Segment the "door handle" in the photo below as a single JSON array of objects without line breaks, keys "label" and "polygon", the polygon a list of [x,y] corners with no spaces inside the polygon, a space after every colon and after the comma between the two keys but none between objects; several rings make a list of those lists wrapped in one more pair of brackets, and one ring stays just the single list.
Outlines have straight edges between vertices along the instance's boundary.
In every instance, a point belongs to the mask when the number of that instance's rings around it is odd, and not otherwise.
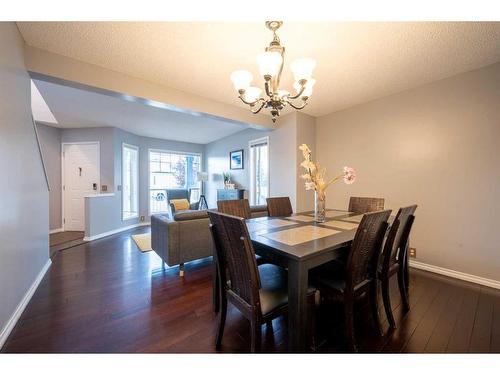
[{"label": "door handle", "polygon": [[81,178],[82,172],[82,167],[78,167],[79,169],[79,175]]}]

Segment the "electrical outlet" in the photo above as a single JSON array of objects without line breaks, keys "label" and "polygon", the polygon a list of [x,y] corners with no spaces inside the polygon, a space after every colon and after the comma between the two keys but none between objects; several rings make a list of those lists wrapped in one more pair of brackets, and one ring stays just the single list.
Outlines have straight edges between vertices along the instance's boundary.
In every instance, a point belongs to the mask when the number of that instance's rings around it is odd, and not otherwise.
[{"label": "electrical outlet", "polygon": [[409,257],[412,258],[416,258],[416,248],[414,248],[410,247],[409,250]]}]

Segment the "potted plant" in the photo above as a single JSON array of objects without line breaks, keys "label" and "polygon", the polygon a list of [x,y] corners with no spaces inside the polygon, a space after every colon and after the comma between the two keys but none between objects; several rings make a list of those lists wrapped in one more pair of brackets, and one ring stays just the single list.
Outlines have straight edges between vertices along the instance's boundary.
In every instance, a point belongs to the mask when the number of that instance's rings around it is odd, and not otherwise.
[{"label": "potted plant", "polygon": [[225,189],[229,189],[229,187],[231,184],[230,173],[228,172],[223,172],[223,176],[224,186]]}]

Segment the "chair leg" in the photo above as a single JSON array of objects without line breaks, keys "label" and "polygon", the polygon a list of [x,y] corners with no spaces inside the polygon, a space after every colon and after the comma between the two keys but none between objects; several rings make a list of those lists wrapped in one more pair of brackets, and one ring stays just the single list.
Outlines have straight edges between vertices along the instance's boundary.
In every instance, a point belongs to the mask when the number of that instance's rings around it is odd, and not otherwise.
[{"label": "chair leg", "polygon": [[377,280],[374,280],[370,289],[370,304],[372,312],[372,317],[375,327],[376,331],[378,335],[383,336],[383,332],[381,324],[379,315],[378,294],[378,284]]},{"label": "chair leg", "polygon": [[184,277],[184,263],[180,263],[179,266],[179,275],[180,277]]},{"label": "chair leg", "polygon": [[213,270],[213,284],[212,282],[213,290],[213,302],[214,312],[217,313],[220,311],[220,307],[221,291],[220,283],[217,266],[214,265]]},{"label": "chair leg", "polygon": [[355,337],[354,326],[354,320],[353,301],[351,300],[349,301],[345,301],[344,314],[345,312],[345,324],[346,336],[349,350],[353,352],[357,352]]},{"label": "chair leg", "polygon": [[260,351],[261,341],[261,323],[256,319],[252,319],[251,322],[251,353],[255,353]]},{"label": "chair leg", "polygon": [[406,258],[404,262],[404,279],[406,291],[408,294],[410,282],[409,273],[409,263],[408,256],[406,256]]},{"label": "chair leg", "polygon": [[384,277],[382,280],[382,294],[383,298],[384,308],[389,324],[392,329],[396,329],[396,325],[392,310],[390,299],[389,286],[389,278]]},{"label": "chair leg", "polygon": [[407,312],[410,308],[407,292],[405,285],[405,277],[404,266],[399,268],[397,278],[398,276],[398,285],[401,296],[402,302],[403,302],[403,306]]},{"label": "chair leg", "polygon": [[221,295],[220,304],[220,308],[218,320],[218,327],[216,339],[216,349],[219,349],[221,346],[222,339],[224,331],[227,312],[227,299],[222,296]]}]

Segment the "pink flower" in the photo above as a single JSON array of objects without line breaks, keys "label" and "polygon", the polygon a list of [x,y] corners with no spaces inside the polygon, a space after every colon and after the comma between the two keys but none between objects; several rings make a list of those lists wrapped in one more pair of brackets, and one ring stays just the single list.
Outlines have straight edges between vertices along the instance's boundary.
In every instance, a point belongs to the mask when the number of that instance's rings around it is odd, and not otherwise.
[{"label": "pink flower", "polygon": [[354,169],[350,167],[345,166],[343,169],[344,177],[343,175],[343,180],[345,184],[351,184],[355,182],[356,178],[356,173]]}]

